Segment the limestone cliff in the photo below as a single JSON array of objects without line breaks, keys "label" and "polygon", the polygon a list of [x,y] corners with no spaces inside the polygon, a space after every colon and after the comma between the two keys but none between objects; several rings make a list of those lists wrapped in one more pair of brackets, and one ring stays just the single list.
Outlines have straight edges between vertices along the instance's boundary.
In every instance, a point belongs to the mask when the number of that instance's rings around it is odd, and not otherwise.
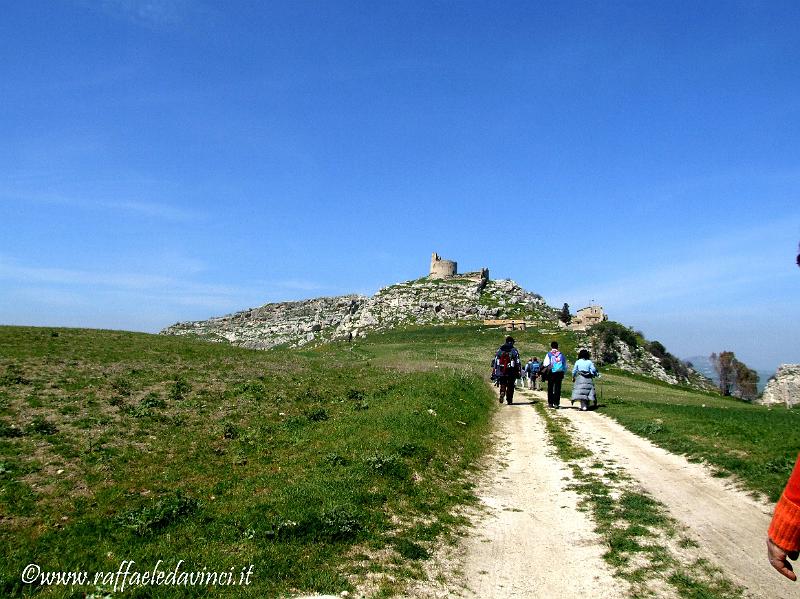
[{"label": "limestone cliff", "polygon": [[784,405],[789,408],[800,404],[800,364],[782,364],[778,369],[774,377],[769,380],[763,393],[761,399],[761,403],[768,405],[774,405],[779,404]]}]

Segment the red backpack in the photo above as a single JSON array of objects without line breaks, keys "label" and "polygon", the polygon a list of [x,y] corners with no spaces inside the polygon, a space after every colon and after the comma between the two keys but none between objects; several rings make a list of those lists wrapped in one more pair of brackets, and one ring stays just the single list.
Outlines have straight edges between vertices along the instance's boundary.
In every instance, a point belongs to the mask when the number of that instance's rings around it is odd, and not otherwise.
[{"label": "red backpack", "polygon": [[497,371],[499,376],[507,376],[516,373],[516,363],[511,351],[500,351],[497,358]]}]

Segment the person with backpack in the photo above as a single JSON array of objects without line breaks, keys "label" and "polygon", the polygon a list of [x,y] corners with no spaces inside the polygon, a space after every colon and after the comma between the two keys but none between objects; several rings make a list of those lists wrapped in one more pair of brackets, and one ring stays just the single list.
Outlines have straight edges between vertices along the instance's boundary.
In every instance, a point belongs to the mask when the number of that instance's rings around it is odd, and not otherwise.
[{"label": "person with backpack", "polygon": [[534,358],[530,359],[526,365],[525,369],[527,376],[529,385],[529,389],[534,390],[538,390],[538,377],[541,366],[538,360],[535,356]]},{"label": "person with backpack", "polygon": [[543,362],[543,369],[546,373],[548,402],[548,406],[555,409],[560,408],[560,397],[563,378],[568,366],[566,358],[558,349],[559,345],[557,341],[551,341],[551,349],[545,356]]},{"label": "person with backpack", "polygon": [[521,370],[519,353],[514,346],[514,340],[512,336],[507,336],[504,344],[496,351],[496,367],[500,390],[499,399],[500,404],[505,399],[508,405],[512,404],[515,386],[515,382],[518,377]]},{"label": "person with backpack", "polygon": [[594,364],[591,360],[589,351],[586,349],[581,349],[578,355],[578,359],[575,364],[572,371],[573,389],[571,399],[571,405],[576,401],[580,401],[581,411],[587,411],[590,402],[593,402],[596,407],[597,404],[596,393],[593,379],[600,376]]}]

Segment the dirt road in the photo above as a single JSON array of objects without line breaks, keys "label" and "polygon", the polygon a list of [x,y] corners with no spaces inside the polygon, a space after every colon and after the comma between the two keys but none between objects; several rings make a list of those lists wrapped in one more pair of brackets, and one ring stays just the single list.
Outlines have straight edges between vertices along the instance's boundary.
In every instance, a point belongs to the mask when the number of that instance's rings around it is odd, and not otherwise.
[{"label": "dirt road", "polygon": [[503,406],[496,418],[498,440],[490,475],[479,490],[479,495],[488,512],[476,525],[466,541],[464,570],[466,579],[462,596],[489,598],[541,598],[575,596],[602,598],[625,597],[626,585],[614,578],[601,556],[605,550],[602,540],[592,531],[593,526],[587,515],[574,509],[579,499],[575,493],[566,489],[571,479],[570,472],[553,453],[548,443],[544,423],[521,393],[515,400],[523,402]]},{"label": "dirt road", "polygon": [[672,517],[684,525],[699,546],[699,552],[754,597],[800,599],[800,585],[791,582],[776,573],[766,561],[765,536],[771,517],[771,507],[755,500],[724,479],[714,478],[705,466],[688,462],[684,457],[673,454],[632,433],[613,420],[597,412],[583,412],[565,408],[557,413],[572,423],[583,445],[615,461],[652,496],[666,505]]},{"label": "dirt road", "polygon": [[[463,543],[463,588],[453,592],[468,597],[521,598],[570,596],[625,597],[628,593],[628,584],[614,577],[601,556],[608,547],[594,531],[590,517],[575,509],[579,497],[567,488],[572,474],[554,454],[549,444],[543,420],[529,403],[532,398],[543,399],[542,393],[518,392],[513,406],[502,406],[496,417],[497,449],[492,458],[495,464],[478,492],[487,511]],[[769,523],[771,507],[757,501],[722,479],[714,478],[705,467],[668,452],[635,435],[600,413],[563,409],[552,414],[573,424],[576,440],[599,456],[615,461],[645,491],[665,504],[671,516],[685,527],[684,533],[699,544],[695,551],[721,570],[728,579],[744,588],[745,597],[800,599],[800,585],[786,581],[769,567],[765,558],[764,535]],[[675,589],[651,590],[659,597],[675,597]]]}]

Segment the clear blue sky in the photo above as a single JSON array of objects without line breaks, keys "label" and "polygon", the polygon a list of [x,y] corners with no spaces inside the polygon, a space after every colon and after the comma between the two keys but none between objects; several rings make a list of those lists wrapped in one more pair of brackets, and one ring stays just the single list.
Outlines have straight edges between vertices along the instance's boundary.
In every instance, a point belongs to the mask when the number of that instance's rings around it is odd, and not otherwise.
[{"label": "clear blue sky", "polygon": [[594,299],[615,319],[645,331],[681,357],[729,349],[759,369],[800,360],[799,269],[793,264],[800,235],[800,7],[797,2],[229,2],[177,0],[38,1],[4,3],[0,35],[0,323],[100,327],[155,331],[178,320],[205,318],[272,301],[361,292],[426,274],[431,251],[458,261],[463,270],[488,266],[494,278],[512,278],[557,306],[582,307]]}]

